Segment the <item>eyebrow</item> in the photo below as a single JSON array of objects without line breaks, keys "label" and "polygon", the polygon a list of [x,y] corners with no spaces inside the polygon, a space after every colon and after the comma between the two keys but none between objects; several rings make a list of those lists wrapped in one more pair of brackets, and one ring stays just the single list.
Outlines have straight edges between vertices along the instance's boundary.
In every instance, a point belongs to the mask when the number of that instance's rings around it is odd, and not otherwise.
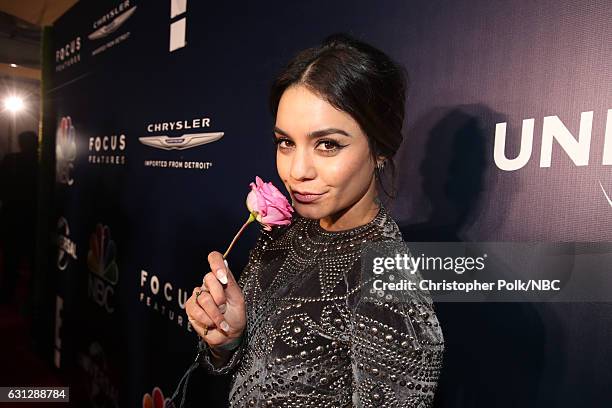
[{"label": "eyebrow", "polygon": [[[347,136],[352,137],[352,135],[345,131],[341,129],[335,128],[327,128],[310,132],[307,136],[310,138],[316,138],[332,134],[341,134]],[[290,135],[286,132],[276,126],[275,125],[274,131],[284,136],[290,137]]]}]

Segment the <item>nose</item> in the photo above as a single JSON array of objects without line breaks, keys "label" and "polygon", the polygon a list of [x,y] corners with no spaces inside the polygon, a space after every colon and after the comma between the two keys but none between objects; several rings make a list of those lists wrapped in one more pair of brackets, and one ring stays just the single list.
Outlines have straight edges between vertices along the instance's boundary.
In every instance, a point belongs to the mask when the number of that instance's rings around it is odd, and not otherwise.
[{"label": "nose", "polygon": [[316,177],[316,171],[312,157],[308,150],[304,148],[297,148],[294,153],[292,157],[290,173],[291,178],[297,180],[312,179]]}]

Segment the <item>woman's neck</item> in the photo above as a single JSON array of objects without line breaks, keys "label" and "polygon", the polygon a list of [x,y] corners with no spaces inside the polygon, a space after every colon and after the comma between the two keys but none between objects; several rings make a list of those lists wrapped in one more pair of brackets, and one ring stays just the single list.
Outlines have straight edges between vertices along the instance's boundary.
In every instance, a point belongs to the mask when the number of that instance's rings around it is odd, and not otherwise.
[{"label": "woman's neck", "polygon": [[369,191],[354,204],[329,216],[320,219],[319,224],[324,230],[331,231],[340,231],[354,228],[366,224],[375,218],[380,207],[380,203],[374,193]]}]

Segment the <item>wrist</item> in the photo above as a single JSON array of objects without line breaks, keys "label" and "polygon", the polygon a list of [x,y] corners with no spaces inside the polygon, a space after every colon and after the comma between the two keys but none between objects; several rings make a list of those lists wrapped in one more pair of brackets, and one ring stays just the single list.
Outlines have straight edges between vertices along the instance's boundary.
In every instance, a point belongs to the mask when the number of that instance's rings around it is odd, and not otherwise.
[{"label": "wrist", "polygon": [[212,350],[220,354],[225,354],[225,353],[233,351],[239,347],[242,342],[243,338],[244,335],[240,335],[242,336],[233,339],[226,343],[222,345],[211,347],[211,351]]}]

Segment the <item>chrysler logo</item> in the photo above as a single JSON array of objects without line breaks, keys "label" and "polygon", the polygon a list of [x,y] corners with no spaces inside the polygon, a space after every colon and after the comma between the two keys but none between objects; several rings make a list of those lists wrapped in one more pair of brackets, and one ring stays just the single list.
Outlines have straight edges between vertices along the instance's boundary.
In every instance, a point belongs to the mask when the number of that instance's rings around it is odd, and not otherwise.
[{"label": "chrysler logo", "polygon": [[121,14],[109,23],[101,27],[89,35],[88,38],[91,40],[96,40],[104,37],[110,34],[118,29],[136,10],[136,6],[135,6]]},{"label": "chrysler logo", "polygon": [[187,134],[179,137],[158,136],[142,137],[138,138],[140,142],[146,145],[157,148],[167,150],[182,150],[216,141],[223,137],[224,133],[222,132],[210,132],[208,133]]}]

